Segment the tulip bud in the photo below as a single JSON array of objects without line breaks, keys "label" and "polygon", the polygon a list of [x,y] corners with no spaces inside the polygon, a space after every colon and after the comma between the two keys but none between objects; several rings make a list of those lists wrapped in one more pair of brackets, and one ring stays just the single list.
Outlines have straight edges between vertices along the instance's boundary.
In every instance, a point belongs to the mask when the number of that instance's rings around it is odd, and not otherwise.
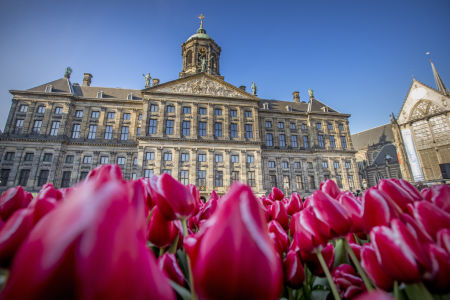
[{"label": "tulip bud", "polygon": [[367,243],[362,247],[361,254],[361,264],[362,266],[376,285],[378,287],[386,291],[388,291],[392,289],[394,281],[390,275],[388,275],[383,267],[379,262],[377,258],[377,255],[372,245]]},{"label": "tulip bud", "polygon": [[286,210],[284,205],[279,201],[275,201],[270,208],[270,218],[271,220],[275,220],[286,230],[288,230],[289,226],[289,217]]},{"label": "tulip bud", "polygon": [[436,238],[436,235],[439,230],[445,228],[450,228],[450,214],[431,203],[427,201],[419,201],[414,203],[413,210],[413,214],[415,218],[424,228],[429,235],[434,239]]},{"label": "tulip bud", "polygon": [[281,258],[283,257],[283,254],[287,249],[289,245],[289,238],[287,234],[282,227],[277,221],[273,220],[271,221],[270,221],[268,225],[268,229],[269,235],[273,241],[275,247],[279,253]]},{"label": "tulip bud", "polygon": [[24,190],[21,186],[19,186],[10,188],[1,194],[0,199],[0,217],[5,223],[13,213],[19,209],[27,207],[33,197],[32,194]]},{"label": "tulip bud", "polygon": [[379,183],[378,185],[378,189],[390,197],[400,208],[403,212],[407,212],[407,205],[414,202],[412,197],[410,193],[409,193],[398,183],[394,182],[394,180],[390,179],[382,179]]},{"label": "tulip bud", "polygon": [[446,228],[439,230],[437,234],[437,238],[438,244],[439,246],[447,251],[447,253],[450,253],[450,229]]},{"label": "tulip bud", "polygon": [[[316,254],[312,252],[308,252],[302,251],[300,252],[302,261],[307,265],[313,275],[318,276],[324,276],[324,271],[321,266]],[[334,260],[334,249],[333,244],[329,243],[322,249],[321,253],[324,259],[326,264],[329,269],[333,266]]]},{"label": "tulip bud", "polygon": [[151,243],[160,248],[164,248],[170,246],[175,240],[178,235],[179,231],[175,225],[173,221],[168,221],[161,213],[158,206],[154,206],[150,219],[148,223],[147,232],[147,238]]},{"label": "tulip bud", "polygon": [[280,201],[280,200],[284,199],[284,194],[281,190],[276,187],[273,187],[272,190],[272,194],[271,192],[272,198],[272,199],[276,201]]},{"label": "tulip bud", "polygon": [[175,255],[176,254],[168,253],[164,253],[163,255],[158,258],[157,262],[160,270],[164,272],[164,273],[168,278],[176,283],[181,286],[185,286],[185,278],[183,273],[177,262]]},{"label": "tulip bud", "polygon": [[322,245],[325,245],[329,238],[330,234],[329,227],[318,219],[315,215],[311,207],[307,207],[292,217],[296,219],[290,221],[294,223],[295,229],[294,238],[301,251],[309,252],[318,247]]},{"label": "tulip bud", "polygon": [[293,193],[290,198],[288,203],[286,207],[286,212],[287,210],[288,215],[292,216],[294,214],[298,212],[303,208],[303,204],[301,198],[298,193]]},{"label": "tulip bud", "polygon": [[444,294],[450,293],[450,253],[437,245],[433,244],[427,244],[427,252],[430,253],[433,265],[437,266],[437,270],[433,276],[425,280],[427,285],[432,291]]},{"label": "tulip bud", "polygon": [[338,198],[338,202],[346,209],[350,216],[351,220],[351,225],[350,232],[363,232],[364,228],[363,223],[362,204],[358,198],[354,197],[351,192],[342,192]]},{"label": "tulip bud", "polygon": [[422,192],[423,197],[430,202],[431,202],[448,213],[450,213],[450,186],[443,184],[441,185],[436,185],[429,188],[424,189]]},{"label": "tulip bud", "polygon": [[290,288],[296,289],[300,288],[305,280],[305,274],[304,270],[303,265],[297,252],[292,250],[290,250],[287,254],[284,260],[283,259],[284,269],[285,281]]},{"label": "tulip bud", "polygon": [[389,196],[374,187],[370,187],[363,195],[363,220],[364,226],[366,233],[369,233],[371,228],[376,227],[374,226],[388,225],[391,220],[400,216],[401,212],[400,208],[395,204]]},{"label": "tulip bud", "polygon": [[331,271],[331,275],[336,285],[338,290],[341,297],[345,299],[352,299],[357,295],[362,293],[365,289],[363,281],[357,274],[353,267],[347,264],[341,264],[335,268]]},{"label": "tulip bud", "polygon": [[320,186],[320,190],[325,193],[327,194],[334,199],[337,199],[340,193],[340,190],[336,183],[333,180],[329,179],[324,182],[321,182]]}]

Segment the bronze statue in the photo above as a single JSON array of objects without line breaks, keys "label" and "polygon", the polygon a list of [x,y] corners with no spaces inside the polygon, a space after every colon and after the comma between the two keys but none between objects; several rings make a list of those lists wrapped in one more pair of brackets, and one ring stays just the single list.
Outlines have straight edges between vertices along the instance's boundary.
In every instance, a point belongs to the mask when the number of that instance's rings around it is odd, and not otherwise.
[{"label": "bronze statue", "polygon": [[311,89],[309,89],[308,92],[310,98],[314,98],[313,90]]},{"label": "bronze statue", "polygon": [[72,71],[73,70],[69,67],[68,67],[65,69],[65,73],[64,77],[69,78],[70,78]]},{"label": "bronze statue", "polygon": [[255,83],[253,81],[251,87],[253,94],[254,95],[256,96],[257,94],[257,87]]},{"label": "bronze statue", "polygon": [[206,69],[207,61],[206,57],[202,57],[201,60],[201,72],[206,72]]},{"label": "bronze statue", "polygon": [[151,86],[150,83],[151,78],[150,73],[145,74],[147,75],[143,74],[142,75],[145,79],[145,88],[149,88]]}]

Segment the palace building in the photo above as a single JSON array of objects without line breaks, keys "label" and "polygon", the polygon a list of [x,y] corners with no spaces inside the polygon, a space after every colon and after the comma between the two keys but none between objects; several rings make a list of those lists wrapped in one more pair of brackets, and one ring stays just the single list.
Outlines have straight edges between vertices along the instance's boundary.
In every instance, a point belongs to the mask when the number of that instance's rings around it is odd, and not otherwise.
[{"label": "palace building", "polygon": [[220,59],[221,49],[206,32],[202,22],[199,29],[182,44],[183,63],[178,79],[163,83],[147,74],[145,88],[140,90],[91,86],[93,76],[85,72],[82,84],[72,83],[70,79],[71,69],[67,69],[64,77],[27,90],[11,90],[12,104],[4,132],[0,136],[0,192],[11,186],[20,185],[31,191],[36,191],[48,181],[58,187],[68,187],[83,179],[89,171],[101,164],[118,164],[127,179],[145,177],[166,172],[185,184],[191,183],[197,185],[204,196],[214,190],[222,195],[235,180],[245,182],[258,194],[267,193],[275,185],[288,194],[296,191],[305,196],[318,188],[321,181],[333,178],[341,188],[356,190],[360,185],[348,123],[349,114],[340,113],[315,98],[311,89],[307,101],[300,101],[299,92],[294,92],[292,101],[267,100],[258,97],[255,84],[249,93],[244,86],[236,87],[226,82],[220,72]]}]

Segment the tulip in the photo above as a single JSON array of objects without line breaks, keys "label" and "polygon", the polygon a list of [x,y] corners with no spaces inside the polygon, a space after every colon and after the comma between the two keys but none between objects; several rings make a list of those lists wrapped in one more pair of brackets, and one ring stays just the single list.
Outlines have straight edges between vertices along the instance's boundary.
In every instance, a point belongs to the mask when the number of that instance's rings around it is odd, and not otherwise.
[{"label": "tulip", "polygon": [[450,253],[446,250],[434,244],[427,244],[427,251],[430,255],[434,265],[437,266],[437,271],[433,276],[429,278],[425,278],[427,286],[433,291],[444,294],[450,292]]},{"label": "tulip", "polygon": [[364,290],[364,285],[362,279],[358,276],[356,272],[351,265],[345,264],[341,264],[332,270],[331,273],[333,279],[338,289],[340,296],[345,299],[350,299],[363,292]]},{"label": "tulip", "polygon": [[350,232],[363,232],[364,229],[362,212],[363,208],[360,199],[356,198],[352,193],[347,191],[340,194],[338,198],[338,202],[346,209],[350,216],[351,220],[351,225]]},{"label": "tulip", "polygon": [[201,208],[198,214],[198,220],[200,221],[209,219],[213,213],[214,213],[217,208],[218,204],[218,198],[216,197],[210,197],[209,201],[206,202]]},{"label": "tulip", "polygon": [[285,195],[284,194],[281,190],[276,187],[274,187],[272,188],[272,192],[269,196],[269,198],[272,198],[272,200],[279,201],[283,199],[284,199]]},{"label": "tulip", "polygon": [[437,232],[437,238],[438,244],[439,246],[447,251],[447,253],[450,253],[450,230],[449,228],[445,228],[440,230]]},{"label": "tulip", "polygon": [[290,198],[286,206],[286,210],[288,215],[292,216],[294,214],[298,212],[303,208],[303,204],[300,195],[297,193],[293,193]]},{"label": "tulip", "polygon": [[436,206],[444,210],[449,213],[450,213],[450,186],[443,184],[441,185],[436,185],[429,188],[425,188],[422,192],[423,197],[430,202],[434,203]]},{"label": "tulip", "polygon": [[378,185],[378,189],[390,197],[399,207],[402,211],[407,212],[407,205],[414,202],[414,201],[410,193],[405,190],[400,184],[392,179],[382,179]]},{"label": "tulip", "polygon": [[305,209],[294,215],[293,220],[290,221],[294,223],[295,229],[294,234],[294,238],[301,251],[309,252],[318,247],[326,244],[330,236],[330,232],[328,226],[322,222],[323,221],[318,220],[311,207]]},{"label": "tulip", "polygon": [[123,183],[124,181],[122,174],[121,168],[117,165],[101,165],[90,171],[89,173],[86,177],[84,181],[89,181],[93,183],[99,187],[103,186],[106,182],[113,181],[119,181]]},{"label": "tulip", "polygon": [[19,209],[27,207],[33,197],[32,194],[24,190],[21,186],[19,186],[10,188],[0,195],[0,218],[5,222],[13,213]]},{"label": "tulip", "polygon": [[80,184],[76,188],[58,207],[46,215],[33,229],[16,254],[11,270],[9,279],[1,295],[0,299],[63,299],[67,298],[80,299],[150,299],[175,299],[174,294],[166,278],[158,268],[153,254],[148,251],[144,241],[140,238],[137,219],[143,215],[143,206],[135,206],[127,186],[121,180],[112,178],[105,180],[109,172],[100,169],[98,176],[92,177]]},{"label": "tulip", "polygon": [[219,196],[217,194],[215,190],[213,190],[210,195],[209,201],[212,200],[219,200]]},{"label": "tulip", "polygon": [[159,207],[155,206],[151,214],[150,219],[148,223],[147,230],[147,238],[151,243],[160,248],[164,248],[170,246],[175,240],[179,233],[179,231],[175,224],[175,221],[169,221],[160,213]]},{"label": "tulip", "polygon": [[[308,267],[313,275],[318,276],[322,276],[324,275],[324,271],[320,264],[319,259],[318,259],[316,254],[311,252],[300,251],[300,255],[302,260]],[[324,259],[326,264],[329,269],[333,266],[334,260],[334,248],[332,244],[328,243],[321,251],[321,253]]]},{"label": "tulip", "polygon": [[363,222],[366,233],[369,233],[371,228],[376,227],[374,226],[388,225],[391,220],[400,216],[401,212],[400,208],[394,203],[390,197],[383,192],[378,190],[374,187],[370,187],[363,195]]},{"label": "tulip", "polygon": [[278,299],[281,293],[283,277],[281,263],[269,237],[263,214],[259,205],[250,188],[240,183],[235,183],[221,200],[221,204],[213,215],[195,236],[186,237],[184,245],[190,259],[196,292],[200,299]]},{"label": "tulip", "polygon": [[383,267],[378,261],[376,252],[371,244],[366,244],[362,247],[361,254],[361,264],[369,276],[376,285],[380,288],[387,291],[391,290],[393,287],[394,281],[390,275],[388,275]]},{"label": "tulip", "polygon": [[198,213],[200,209],[203,204],[203,202],[200,197],[200,192],[196,187],[194,184],[188,184],[186,187],[187,189],[191,194],[193,198],[196,205],[194,210],[192,214],[194,215]]},{"label": "tulip", "polygon": [[375,290],[373,291],[369,291],[359,295],[355,298],[353,299],[358,300],[394,300],[394,299],[391,295],[379,290]]},{"label": "tulip", "polygon": [[284,275],[286,284],[290,287],[294,289],[299,289],[305,280],[305,272],[301,261],[299,255],[296,251],[290,250],[283,261],[284,269]]},{"label": "tulip", "polygon": [[325,193],[327,194],[334,199],[337,199],[340,193],[340,190],[336,183],[332,180],[329,179],[324,182],[321,182],[320,186],[320,190]]},{"label": "tulip", "polygon": [[29,206],[31,208],[34,210],[34,224],[38,222],[45,215],[55,208],[62,199],[62,194],[59,190],[55,189],[52,184],[48,183],[43,186],[38,194],[31,202]]},{"label": "tulip", "polygon": [[403,188],[410,196],[413,201],[419,201],[423,200],[423,197],[419,191],[409,182],[403,179],[391,179],[398,184],[403,187]]},{"label": "tulip", "polygon": [[286,252],[287,249],[289,245],[289,238],[287,234],[282,227],[277,221],[273,220],[269,222],[268,227],[269,236],[270,236],[274,244],[275,248],[278,252],[280,255],[280,257],[283,257],[283,253]]},{"label": "tulip", "polygon": [[275,220],[286,230],[288,230],[289,226],[289,217],[285,207],[281,201],[276,201],[271,205],[270,210],[270,218],[271,220]]},{"label": "tulip", "polygon": [[429,202],[427,201],[420,201],[414,203],[412,210],[413,214],[415,218],[423,227],[428,234],[434,239],[436,239],[436,235],[439,230],[445,228],[450,228],[450,214]]},{"label": "tulip", "polygon": [[189,190],[182,184],[173,178],[170,174],[165,173],[158,177],[154,175],[150,178],[151,196],[152,198],[158,206],[161,212],[167,220],[181,219],[185,219],[193,215],[197,207],[197,203]]},{"label": "tulip", "polygon": [[185,286],[185,278],[183,273],[177,262],[175,255],[176,254],[168,253],[164,253],[163,255],[158,258],[157,262],[160,269],[168,278],[176,283],[181,286]]}]

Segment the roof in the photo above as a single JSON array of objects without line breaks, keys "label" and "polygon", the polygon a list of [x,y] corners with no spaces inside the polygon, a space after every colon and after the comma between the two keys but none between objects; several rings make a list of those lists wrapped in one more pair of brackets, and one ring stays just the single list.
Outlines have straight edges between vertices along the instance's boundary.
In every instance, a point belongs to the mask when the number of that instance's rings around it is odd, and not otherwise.
[{"label": "roof", "polygon": [[398,163],[398,160],[396,148],[393,144],[390,143],[383,146],[380,151],[375,158],[372,164],[370,165],[385,165],[387,159],[389,163]]},{"label": "roof", "polygon": [[68,78],[63,77],[63,78],[58,79],[47,83],[30,89],[28,89],[28,91],[37,92],[45,92],[47,86],[50,85],[52,86],[52,92],[59,93],[72,93],[71,86],[71,84]]},{"label": "roof", "polygon": [[381,126],[377,127],[364,131],[354,134],[351,136],[353,144],[355,150],[360,150],[369,146],[372,145],[384,142],[394,142],[394,138],[392,130],[391,124],[386,124]]},{"label": "roof", "polygon": [[288,105],[292,108],[291,112],[308,112],[309,103],[311,102],[311,112],[326,113],[340,113],[324,104],[320,101],[314,98],[308,102],[299,102],[285,101],[270,99],[261,99],[260,108],[263,108],[265,103],[269,104],[268,112],[288,112],[287,107]]},{"label": "roof", "polygon": [[204,39],[208,39],[212,40],[212,38],[208,35],[206,34],[206,30],[202,27],[198,29],[196,33],[190,36],[187,40],[188,41],[194,38]]}]

